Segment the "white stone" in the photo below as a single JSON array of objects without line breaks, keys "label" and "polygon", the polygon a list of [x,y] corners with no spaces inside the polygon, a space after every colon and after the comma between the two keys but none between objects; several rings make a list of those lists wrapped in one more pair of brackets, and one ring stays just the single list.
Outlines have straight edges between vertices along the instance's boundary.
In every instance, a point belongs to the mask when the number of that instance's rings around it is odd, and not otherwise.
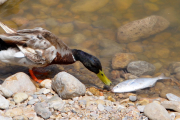
[{"label": "white stone", "polygon": [[29,76],[26,74],[22,72],[18,72],[20,73],[17,73],[11,76],[6,79],[5,80],[2,85],[2,87],[3,87],[9,90],[14,92],[15,93],[20,92],[24,92],[28,94],[32,94],[36,91],[36,87],[35,86],[32,82]]},{"label": "white stone", "polygon": [[56,91],[61,98],[65,98],[66,99],[80,96],[85,94],[86,90],[86,89],[85,85],[81,83],[78,79],[71,75],[65,72],[61,72],[59,73],[53,78],[52,83],[52,89]]},{"label": "white stone", "polygon": [[9,106],[9,101],[5,99],[1,94],[0,97],[0,109],[7,109]]},{"label": "white stone", "polygon": [[27,99],[28,99],[28,95],[25,93],[16,93],[13,98],[15,102],[15,103],[19,103]]}]

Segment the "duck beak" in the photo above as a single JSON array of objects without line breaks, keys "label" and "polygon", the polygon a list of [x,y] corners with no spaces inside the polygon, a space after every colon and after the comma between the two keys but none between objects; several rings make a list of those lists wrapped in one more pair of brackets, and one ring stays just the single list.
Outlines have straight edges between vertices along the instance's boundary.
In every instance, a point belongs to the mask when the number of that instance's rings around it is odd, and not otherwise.
[{"label": "duck beak", "polygon": [[97,75],[102,82],[107,85],[111,85],[112,82],[106,77],[103,71],[99,70],[99,73]]}]

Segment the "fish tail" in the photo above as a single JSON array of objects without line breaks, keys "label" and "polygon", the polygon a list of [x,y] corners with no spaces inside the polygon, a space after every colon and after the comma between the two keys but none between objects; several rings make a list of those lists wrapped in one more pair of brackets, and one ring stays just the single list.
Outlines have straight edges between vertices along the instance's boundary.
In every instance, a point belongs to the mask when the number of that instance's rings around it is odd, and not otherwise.
[{"label": "fish tail", "polygon": [[165,79],[172,79],[170,77],[166,77],[163,72],[162,74],[158,76],[158,80]]}]

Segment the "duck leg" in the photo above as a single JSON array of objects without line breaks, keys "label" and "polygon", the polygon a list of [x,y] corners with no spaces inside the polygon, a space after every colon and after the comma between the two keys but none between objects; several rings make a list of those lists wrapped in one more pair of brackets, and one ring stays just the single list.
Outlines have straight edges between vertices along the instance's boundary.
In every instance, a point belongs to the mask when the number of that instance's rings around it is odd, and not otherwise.
[{"label": "duck leg", "polygon": [[44,80],[41,80],[37,79],[35,75],[34,74],[32,69],[29,69],[29,72],[33,80],[39,83],[40,83]]}]

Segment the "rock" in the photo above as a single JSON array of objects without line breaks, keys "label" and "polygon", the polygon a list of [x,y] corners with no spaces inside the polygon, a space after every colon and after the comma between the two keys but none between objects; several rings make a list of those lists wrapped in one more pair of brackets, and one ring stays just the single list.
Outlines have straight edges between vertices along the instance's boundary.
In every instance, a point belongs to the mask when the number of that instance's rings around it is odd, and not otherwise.
[{"label": "rock", "polygon": [[53,6],[54,6],[58,4],[60,2],[56,0],[50,0],[52,1],[46,0],[40,0],[40,2],[46,6],[50,6],[48,7]]},{"label": "rock", "polygon": [[104,111],[105,108],[104,107],[102,104],[98,104],[98,108],[100,111]]},{"label": "rock", "polygon": [[40,83],[41,88],[42,87],[44,87],[48,89],[51,89],[51,86],[52,80],[48,79],[44,80]]},{"label": "rock", "polygon": [[55,110],[59,110],[59,112],[62,108],[63,109],[65,103],[64,102],[58,95],[56,95],[54,96],[48,100],[48,103],[50,108],[54,108]]},{"label": "rock", "polygon": [[18,116],[23,114],[23,112],[21,108],[14,108],[12,109],[8,109],[5,113],[6,116],[11,117]]},{"label": "rock", "polygon": [[155,103],[150,103],[146,105],[144,109],[144,113],[149,119],[158,120],[171,120],[170,116],[166,110],[162,105]]},{"label": "rock", "polygon": [[9,108],[9,101],[7,100],[0,94],[0,109],[5,109]]},{"label": "rock", "polygon": [[28,98],[28,95],[25,93],[16,93],[13,97],[13,98],[16,104],[17,103],[21,103],[22,102]]},{"label": "rock", "polygon": [[14,120],[10,117],[8,117],[0,116],[0,120]]},{"label": "rock", "polygon": [[177,96],[171,93],[167,93],[169,94],[166,94],[166,96],[168,99],[168,100],[172,101],[176,101],[180,102],[180,97]]},{"label": "rock", "polygon": [[65,34],[72,33],[74,29],[74,25],[71,23],[64,23],[66,24],[61,24],[59,28],[60,33]]},{"label": "rock", "polygon": [[34,110],[34,106],[32,107],[28,108],[30,107],[23,107],[23,115],[24,115],[30,119],[35,118],[33,117],[37,116],[36,112]]},{"label": "rock", "polygon": [[132,0],[113,0],[115,5],[117,9],[121,11],[126,10],[131,6],[134,1]]},{"label": "rock", "polygon": [[132,61],[134,62],[130,62],[127,67],[128,72],[129,72],[134,75],[138,76],[145,75],[153,75],[155,71],[155,66],[154,65],[149,63],[145,61]]},{"label": "rock", "polygon": [[151,3],[146,3],[145,2],[144,7],[149,10],[154,12],[155,11],[159,11],[159,7],[155,4]]},{"label": "rock", "polygon": [[0,90],[3,94],[4,97],[11,97],[13,94],[13,92],[5,88],[0,85]]},{"label": "rock", "polygon": [[77,33],[79,34],[75,34],[73,37],[72,42],[73,45],[77,45],[85,41],[86,39],[86,38],[83,34]]},{"label": "rock", "polygon": [[105,6],[109,1],[110,0],[97,0],[99,1],[95,0],[89,0],[91,1],[87,0],[78,0],[77,2],[72,5],[70,9],[71,9],[71,11],[76,13],[81,12],[93,12]]},{"label": "rock", "polygon": [[39,115],[45,119],[48,119],[52,114],[47,107],[46,103],[37,103],[34,108],[35,112]]},{"label": "rock", "polygon": [[164,18],[160,16],[157,16],[153,15],[142,19],[131,22],[124,25],[119,28],[118,27],[117,39],[118,37],[118,42],[123,43],[125,43],[139,40],[139,39],[148,37],[149,36],[157,33],[162,31],[168,27],[169,26],[169,22]]},{"label": "rock", "polygon": [[130,95],[129,98],[130,101],[135,102],[137,100],[137,96],[134,95]]},{"label": "rock", "polygon": [[33,99],[29,101],[28,102],[27,104],[29,105],[32,105],[39,101],[39,99]]},{"label": "rock", "polygon": [[1,5],[7,1],[8,0],[0,0],[0,5]]},{"label": "rock", "polygon": [[144,112],[145,105],[138,105],[137,107],[140,112]]},{"label": "rock", "polygon": [[160,104],[167,109],[171,109],[175,111],[180,112],[180,102],[176,101],[164,101]]},{"label": "rock", "polygon": [[86,89],[85,85],[82,84],[78,79],[71,75],[65,72],[61,72],[59,73],[53,78],[52,83],[52,89],[54,89],[58,94],[61,98],[65,98],[65,99],[69,98],[78,97],[76,96],[84,95],[86,91]]},{"label": "rock", "polygon": [[58,25],[58,21],[57,23],[56,19],[52,18],[49,18],[45,20],[46,25],[49,27],[53,28],[57,26]]},{"label": "rock", "polygon": [[36,87],[35,86],[32,82],[29,76],[24,73],[20,72],[18,73],[17,73],[11,76],[6,79],[5,80],[2,85],[2,87],[3,87],[9,90],[14,92],[15,93],[20,92],[24,92],[28,94],[32,94],[36,91]]},{"label": "rock", "polygon": [[115,55],[112,59],[112,68],[115,69],[119,69],[126,68],[128,64],[132,61],[136,60],[137,59],[135,54],[127,53],[119,53],[115,54]]},{"label": "rock", "polygon": [[170,53],[170,50],[167,48],[158,48],[157,50],[156,48],[155,55],[156,55],[160,58],[168,58]]},{"label": "rock", "polygon": [[136,42],[132,42],[128,44],[127,47],[128,48],[130,52],[135,52],[136,53],[143,52],[143,47],[141,46],[144,46],[140,43]]}]

